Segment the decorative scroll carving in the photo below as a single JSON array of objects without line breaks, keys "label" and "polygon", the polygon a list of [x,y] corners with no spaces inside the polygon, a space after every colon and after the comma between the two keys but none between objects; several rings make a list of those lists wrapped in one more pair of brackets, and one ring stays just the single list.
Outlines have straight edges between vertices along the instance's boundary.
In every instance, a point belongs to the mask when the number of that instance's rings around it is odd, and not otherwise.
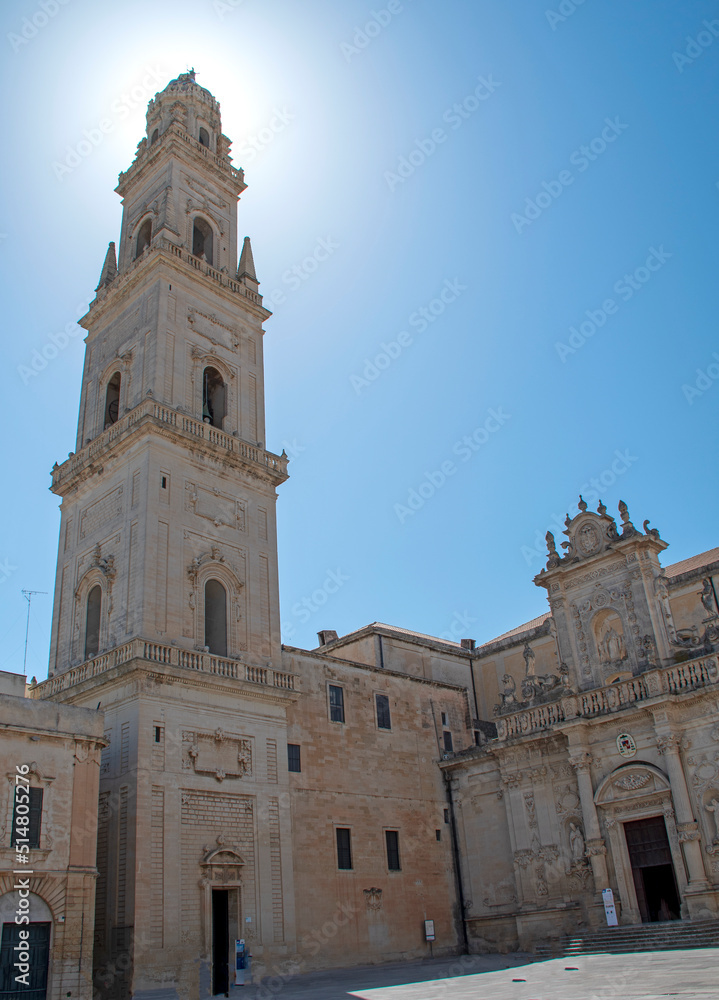
[{"label": "decorative scroll carving", "polygon": [[614,786],[626,791],[634,791],[644,787],[650,782],[650,775],[646,773],[633,773],[617,779],[613,782]]},{"label": "decorative scroll carving", "polygon": [[369,910],[377,911],[383,909],[382,888],[372,887],[371,888],[363,890],[367,908]]}]

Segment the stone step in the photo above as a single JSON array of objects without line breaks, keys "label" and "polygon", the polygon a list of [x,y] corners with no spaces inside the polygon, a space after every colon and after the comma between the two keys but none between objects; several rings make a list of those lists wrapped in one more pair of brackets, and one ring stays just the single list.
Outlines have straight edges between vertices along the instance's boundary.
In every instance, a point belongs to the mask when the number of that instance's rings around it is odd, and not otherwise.
[{"label": "stone step", "polygon": [[558,943],[539,945],[536,949],[537,956],[545,958],[550,956],[629,952],[719,947],[719,921],[710,920],[694,922],[665,922],[652,924],[590,930],[564,936]]}]

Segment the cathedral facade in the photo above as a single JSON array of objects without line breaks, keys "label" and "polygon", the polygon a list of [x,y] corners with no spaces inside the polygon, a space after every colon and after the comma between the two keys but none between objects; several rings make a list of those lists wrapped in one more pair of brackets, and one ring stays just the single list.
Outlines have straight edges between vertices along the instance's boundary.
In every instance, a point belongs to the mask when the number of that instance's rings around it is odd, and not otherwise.
[{"label": "cathedral facade", "polygon": [[94,926],[94,987],[98,995],[157,1000],[226,994],[234,983],[234,942],[244,941],[257,973],[281,978],[314,968],[472,951],[531,948],[579,925],[600,926],[605,920],[601,891],[612,888],[621,923],[716,919],[719,897],[719,620],[714,585],[719,549],[664,569],[659,559],[667,545],[647,522],[638,531],[622,503],[619,525],[603,505],[567,520],[563,555],[548,535],[548,561],[534,583],[548,591],[548,613],[479,648],[470,638],[455,643],[376,623],[343,637],[327,629],[312,652],[281,645],[275,509],[277,490],[287,477],[287,458],[265,449],[263,360],[264,309],[249,240],[237,245],[237,202],[245,187],[243,173],[232,165],[216,99],[187,72],[149,102],[146,134],[117,188],[124,202],[119,244],[110,243],[95,298],[82,322],[87,343],[75,453],[53,469],[52,489],[62,500],[49,678],[31,696],[103,712]]}]

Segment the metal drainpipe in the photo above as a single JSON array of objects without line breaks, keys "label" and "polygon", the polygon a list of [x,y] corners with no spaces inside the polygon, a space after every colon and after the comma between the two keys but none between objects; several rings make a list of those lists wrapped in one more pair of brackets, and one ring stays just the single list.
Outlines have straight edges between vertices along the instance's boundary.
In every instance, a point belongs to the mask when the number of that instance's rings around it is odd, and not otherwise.
[{"label": "metal drainpipe", "polygon": [[461,932],[464,954],[469,954],[469,948],[465,916],[465,902],[462,881],[459,848],[457,837],[454,804],[451,783],[451,775],[444,771],[443,775],[446,784],[450,813],[450,822],[452,842],[452,849],[460,912]]},{"label": "metal drainpipe", "polygon": [[474,703],[475,707],[475,714],[474,718],[479,720],[477,695],[476,691],[474,670],[473,665],[473,659],[470,655],[469,662],[471,679]]}]

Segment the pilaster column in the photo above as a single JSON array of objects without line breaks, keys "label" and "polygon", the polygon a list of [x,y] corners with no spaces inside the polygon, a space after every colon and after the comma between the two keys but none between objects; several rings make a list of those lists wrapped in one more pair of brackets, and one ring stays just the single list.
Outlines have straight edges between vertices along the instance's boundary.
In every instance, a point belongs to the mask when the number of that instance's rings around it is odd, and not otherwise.
[{"label": "pilaster column", "polygon": [[679,839],[683,846],[689,881],[688,889],[706,888],[708,884],[703,862],[698,825],[695,820],[680,754],[681,738],[670,732],[665,732],[657,738],[658,753],[664,757],[670,782]]},{"label": "pilaster column", "polygon": [[592,760],[590,752],[576,749],[572,751],[569,758],[570,763],[576,771],[581,808],[584,821],[587,852],[592,868],[596,891],[600,892],[609,885],[606,857],[606,847],[601,836],[598,816],[594,800],[594,794],[590,771]]}]

